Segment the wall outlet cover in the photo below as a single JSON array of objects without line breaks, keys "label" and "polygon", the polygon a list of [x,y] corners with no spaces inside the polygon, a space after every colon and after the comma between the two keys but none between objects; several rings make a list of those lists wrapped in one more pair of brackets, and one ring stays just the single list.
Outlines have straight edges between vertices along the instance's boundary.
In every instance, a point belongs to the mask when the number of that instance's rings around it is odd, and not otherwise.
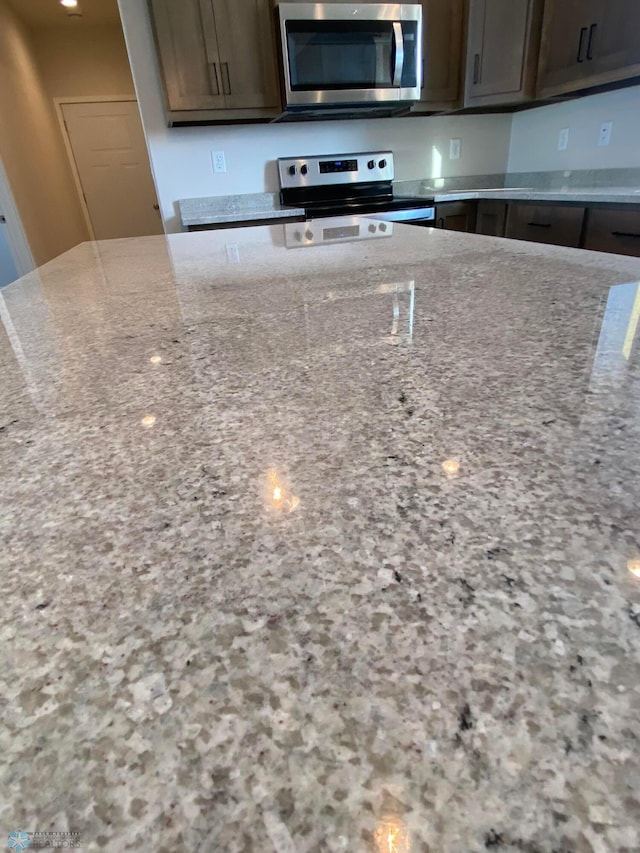
[{"label": "wall outlet cover", "polygon": [[449,160],[455,160],[460,159],[461,155],[461,138],[451,138],[449,142]]},{"label": "wall outlet cover", "polygon": [[230,263],[239,263],[240,261],[239,249],[238,244],[226,244],[225,248],[226,252],[227,262]]},{"label": "wall outlet cover", "polygon": [[569,136],[569,128],[562,128],[559,133],[558,140],[558,151],[562,151],[567,150],[568,146]]},{"label": "wall outlet cover", "polygon": [[212,157],[213,167],[214,173],[227,173],[225,155],[224,151],[218,150],[213,150],[212,153]]},{"label": "wall outlet cover", "polygon": [[610,121],[601,124],[599,132],[598,145],[602,147],[607,146],[610,144],[613,123]]}]

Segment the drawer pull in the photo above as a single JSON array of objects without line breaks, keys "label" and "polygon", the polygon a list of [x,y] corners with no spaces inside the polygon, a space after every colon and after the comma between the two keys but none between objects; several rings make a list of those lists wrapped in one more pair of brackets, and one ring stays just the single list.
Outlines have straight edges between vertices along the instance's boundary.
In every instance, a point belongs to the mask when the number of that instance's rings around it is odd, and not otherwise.
[{"label": "drawer pull", "polygon": [[550,223],[549,223],[527,222],[527,226],[533,227],[548,228],[552,227]]},{"label": "drawer pull", "polygon": [[597,27],[597,23],[595,23],[590,26],[589,31],[589,37],[587,46],[587,50],[586,59],[591,61],[593,58],[592,54],[593,38],[595,30]]},{"label": "drawer pull", "polygon": [[576,60],[578,63],[582,63],[584,61],[581,56],[583,47],[584,37],[587,32],[588,27],[582,27],[580,31],[578,50]]},{"label": "drawer pull", "polygon": [[611,234],[616,237],[627,237],[640,239],[640,233],[629,232],[617,231],[612,231]]}]

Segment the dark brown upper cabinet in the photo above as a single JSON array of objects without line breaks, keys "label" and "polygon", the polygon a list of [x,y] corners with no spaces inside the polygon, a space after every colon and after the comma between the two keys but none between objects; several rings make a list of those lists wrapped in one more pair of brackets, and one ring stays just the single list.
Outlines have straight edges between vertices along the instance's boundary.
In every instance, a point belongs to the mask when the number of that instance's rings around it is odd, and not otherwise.
[{"label": "dark brown upper cabinet", "polygon": [[412,107],[412,113],[422,113],[453,109],[461,105],[461,68],[463,64],[463,49],[466,9],[466,0],[422,0],[423,20],[423,83],[420,101]]},{"label": "dark brown upper cabinet", "polygon": [[150,0],[150,9],[164,86],[168,121],[248,121],[272,117],[279,112],[279,91],[271,1],[267,0]]},{"label": "dark brown upper cabinet", "polygon": [[625,80],[640,75],[640,2],[636,0],[546,0],[544,15],[537,90],[538,97],[547,97]]},{"label": "dark brown upper cabinet", "polygon": [[518,104],[534,97],[542,18],[543,0],[470,0],[467,39],[465,90],[464,107]]}]

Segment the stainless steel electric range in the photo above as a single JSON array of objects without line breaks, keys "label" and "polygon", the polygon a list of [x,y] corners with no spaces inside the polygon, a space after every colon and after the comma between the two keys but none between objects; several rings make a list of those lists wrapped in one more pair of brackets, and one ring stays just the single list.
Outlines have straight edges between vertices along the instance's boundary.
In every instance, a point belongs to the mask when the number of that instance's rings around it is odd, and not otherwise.
[{"label": "stainless steel electric range", "polygon": [[432,198],[393,195],[394,168],[393,153],[389,151],[376,151],[351,154],[279,158],[278,163],[280,183],[280,200],[283,206],[304,207],[307,219],[342,216],[362,216],[389,221],[407,222],[411,224],[432,225],[435,217]]}]

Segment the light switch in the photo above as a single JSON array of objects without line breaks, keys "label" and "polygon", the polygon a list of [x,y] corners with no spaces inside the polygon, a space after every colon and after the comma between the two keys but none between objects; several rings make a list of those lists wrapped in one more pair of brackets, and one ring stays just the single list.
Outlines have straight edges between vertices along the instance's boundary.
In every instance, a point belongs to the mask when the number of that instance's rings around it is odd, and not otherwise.
[{"label": "light switch", "polygon": [[455,160],[460,159],[461,153],[461,138],[450,138],[449,157],[450,160]]}]

